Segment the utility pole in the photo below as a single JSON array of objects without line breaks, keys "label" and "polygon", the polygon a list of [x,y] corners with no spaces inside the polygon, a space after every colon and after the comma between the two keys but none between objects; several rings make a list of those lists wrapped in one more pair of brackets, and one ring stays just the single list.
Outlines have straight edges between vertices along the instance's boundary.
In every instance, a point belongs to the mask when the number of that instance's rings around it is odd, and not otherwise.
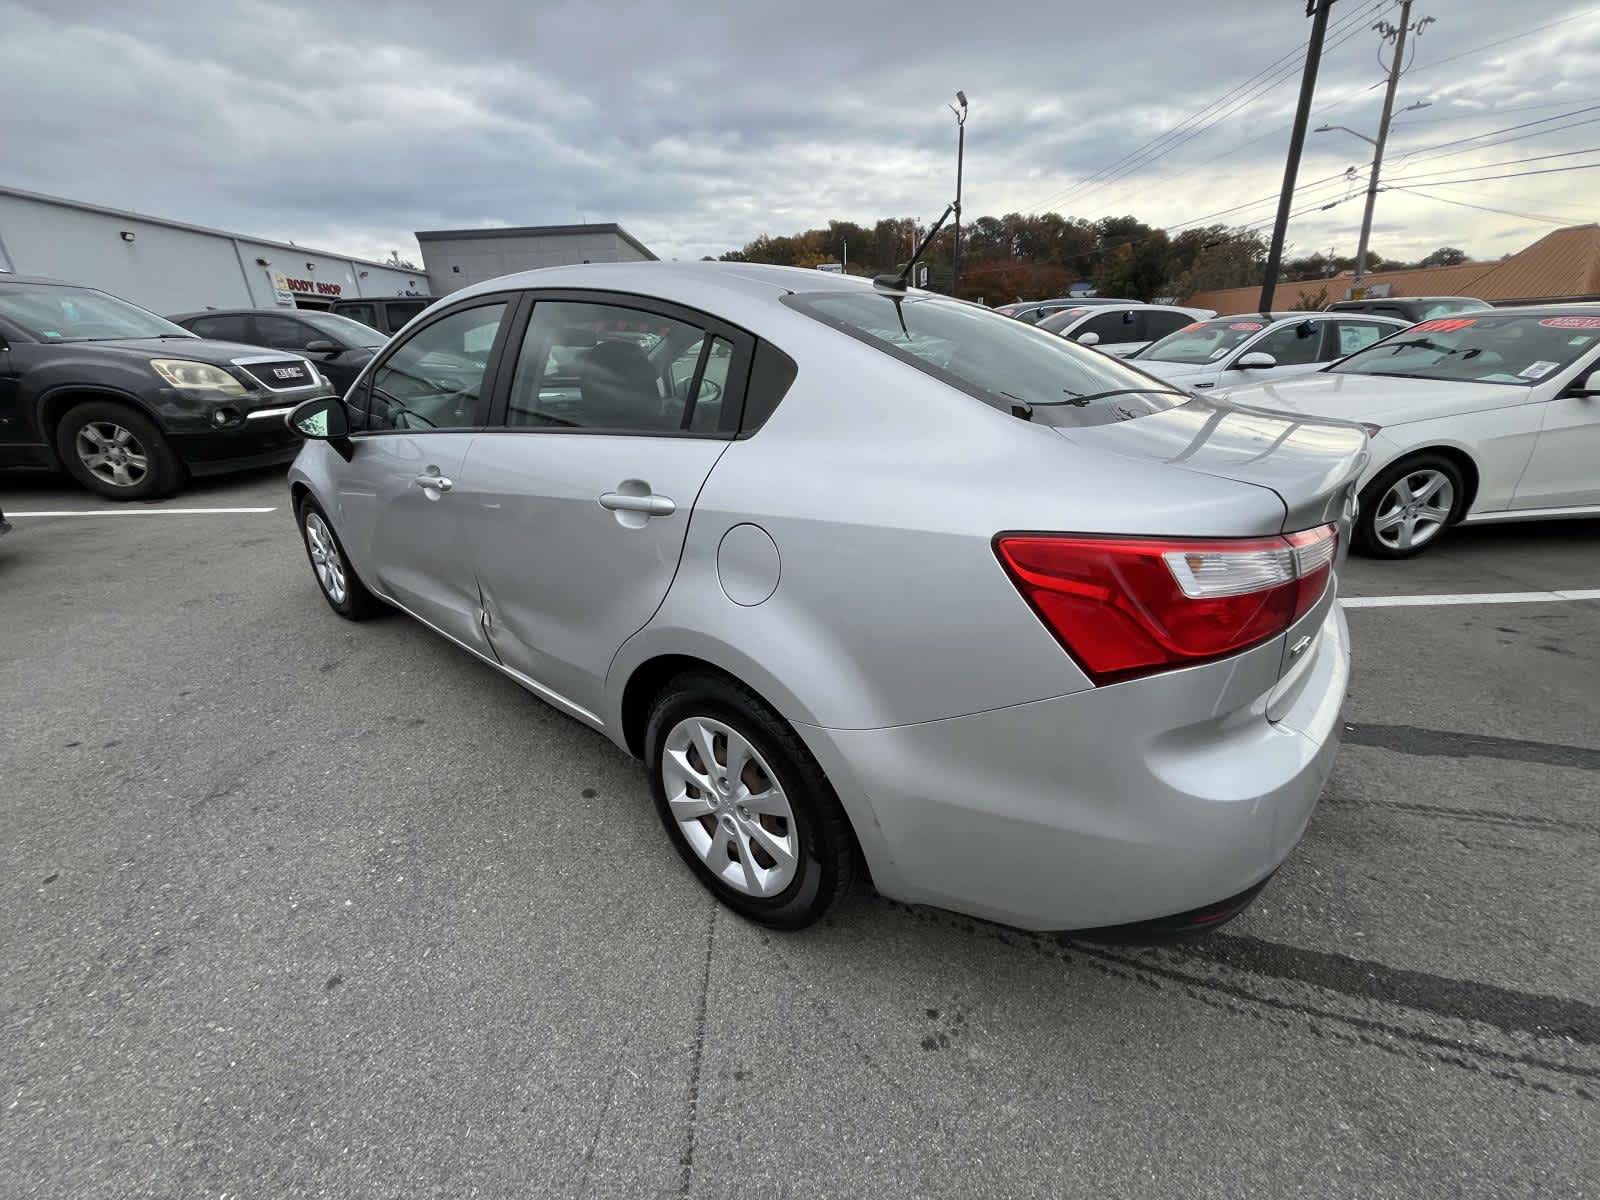
[{"label": "utility pole", "polygon": [[[1377,27],[1386,40],[1392,39],[1395,44],[1375,147],[1359,240],[1353,283],[1352,298],[1361,298],[1364,293],[1367,253],[1376,199],[1379,189],[1379,177],[1392,115],[1397,85],[1402,72],[1407,33],[1411,31],[1410,18],[1412,0],[1402,0],[1399,26],[1391,26],[1385,20]],[[1414,28],[1419,37],[1423,29],[1434,18],[1426,18]]]},{"label": "utility pole", "polygon": [[1307,15],[1314,17],[1302,78],[1301,88],[1289,146],[1281,194],[1274,225],[1259,305],[1261,312],[1271,311],[1282,256],[1287,223],[1298,171],[1330,10],[1334,0],[1307,0]]},{"label": "utility pole", "polygon": [[958,157],[956,191],[954,205],[954,237],[952,295],[956,293],[959,287],[961,259],[961,201],[964,148],[964,126],[967,114],[968,101],[963,90],[956,93],[960,108],[950,104],[951,111],[955,113],[958,125]]}]

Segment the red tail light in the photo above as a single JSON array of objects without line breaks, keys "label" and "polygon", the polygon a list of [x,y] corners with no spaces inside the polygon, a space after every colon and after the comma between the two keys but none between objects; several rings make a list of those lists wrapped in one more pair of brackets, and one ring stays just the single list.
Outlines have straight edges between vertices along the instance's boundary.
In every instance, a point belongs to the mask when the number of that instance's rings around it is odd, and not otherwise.
[{"label": "red tail light", "polygon": [[1287,535],[1245,539],[1178,539],[1089,535],[1016,534],[997,537],[995,549],[1004,568],[1036,613],[1097,686],[1225,657],[1279,636],[1316,604],[1327,586],[1337,546],[1337,530],[1332,524]]}]

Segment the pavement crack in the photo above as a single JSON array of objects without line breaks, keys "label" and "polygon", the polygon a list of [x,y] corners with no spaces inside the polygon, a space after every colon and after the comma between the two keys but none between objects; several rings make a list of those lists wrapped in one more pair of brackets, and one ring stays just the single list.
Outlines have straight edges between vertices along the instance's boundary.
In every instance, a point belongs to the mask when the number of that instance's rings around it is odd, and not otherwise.
[{"label": "pavement crack", "polygon": [[707,930],[702,979],[696,1007],[696,1030],[692,1053],[683,1149],[680,1158],[680,1177],[678,1195],[685,1198],[689,1195],[692,1182],[698,1132],[700,1092],[708,1005],[708,998],[717,914],[720,904],[712,898]]},{"label": "pavement crack", "polygon": [[1600,749],[1486,735],[1427,729],[1408,725],[1360,724],[1346,723],[1343,739],[1345,743],[1380,748],[1418,756],[1438,756],[1458,758],[1483,757],[1575,768],[1585,770],[1600,770]]}]

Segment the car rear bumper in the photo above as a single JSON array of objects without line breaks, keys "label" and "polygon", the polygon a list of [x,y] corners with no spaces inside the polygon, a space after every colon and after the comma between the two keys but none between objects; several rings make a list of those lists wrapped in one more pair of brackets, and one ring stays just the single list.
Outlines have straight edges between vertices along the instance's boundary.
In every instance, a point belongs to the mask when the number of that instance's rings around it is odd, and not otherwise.
[{"label": "car rear bumper", "polygon": [[1333,602],[1321,617],[1305,662],[1281,684],[1282,638],[1223,662],[1028,704],[916,725],[860,731],[797,727],[840,792],[865,803],[875,827],[861,833],[879,890],[895,899],[937,905],[1025,928],[1059,930],[1130,924],[1188,912],[1245,892],[1268,877],[1290,853],[1304,832],[1334,760],[1349,669],[1348,631],[1341,608]]}]

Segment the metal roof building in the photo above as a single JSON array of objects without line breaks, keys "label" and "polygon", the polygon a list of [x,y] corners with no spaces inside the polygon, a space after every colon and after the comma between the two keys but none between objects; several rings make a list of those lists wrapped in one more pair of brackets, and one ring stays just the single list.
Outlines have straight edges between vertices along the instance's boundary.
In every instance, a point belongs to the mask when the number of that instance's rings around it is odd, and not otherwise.
[{"label": "metal roof building", "polygon": [[415,235],[421,247],[424,264],[436,297],[505,274],[543,267],[597,262],[653,261],[658,257],[615,222],[582,224],[419,231]]}]

